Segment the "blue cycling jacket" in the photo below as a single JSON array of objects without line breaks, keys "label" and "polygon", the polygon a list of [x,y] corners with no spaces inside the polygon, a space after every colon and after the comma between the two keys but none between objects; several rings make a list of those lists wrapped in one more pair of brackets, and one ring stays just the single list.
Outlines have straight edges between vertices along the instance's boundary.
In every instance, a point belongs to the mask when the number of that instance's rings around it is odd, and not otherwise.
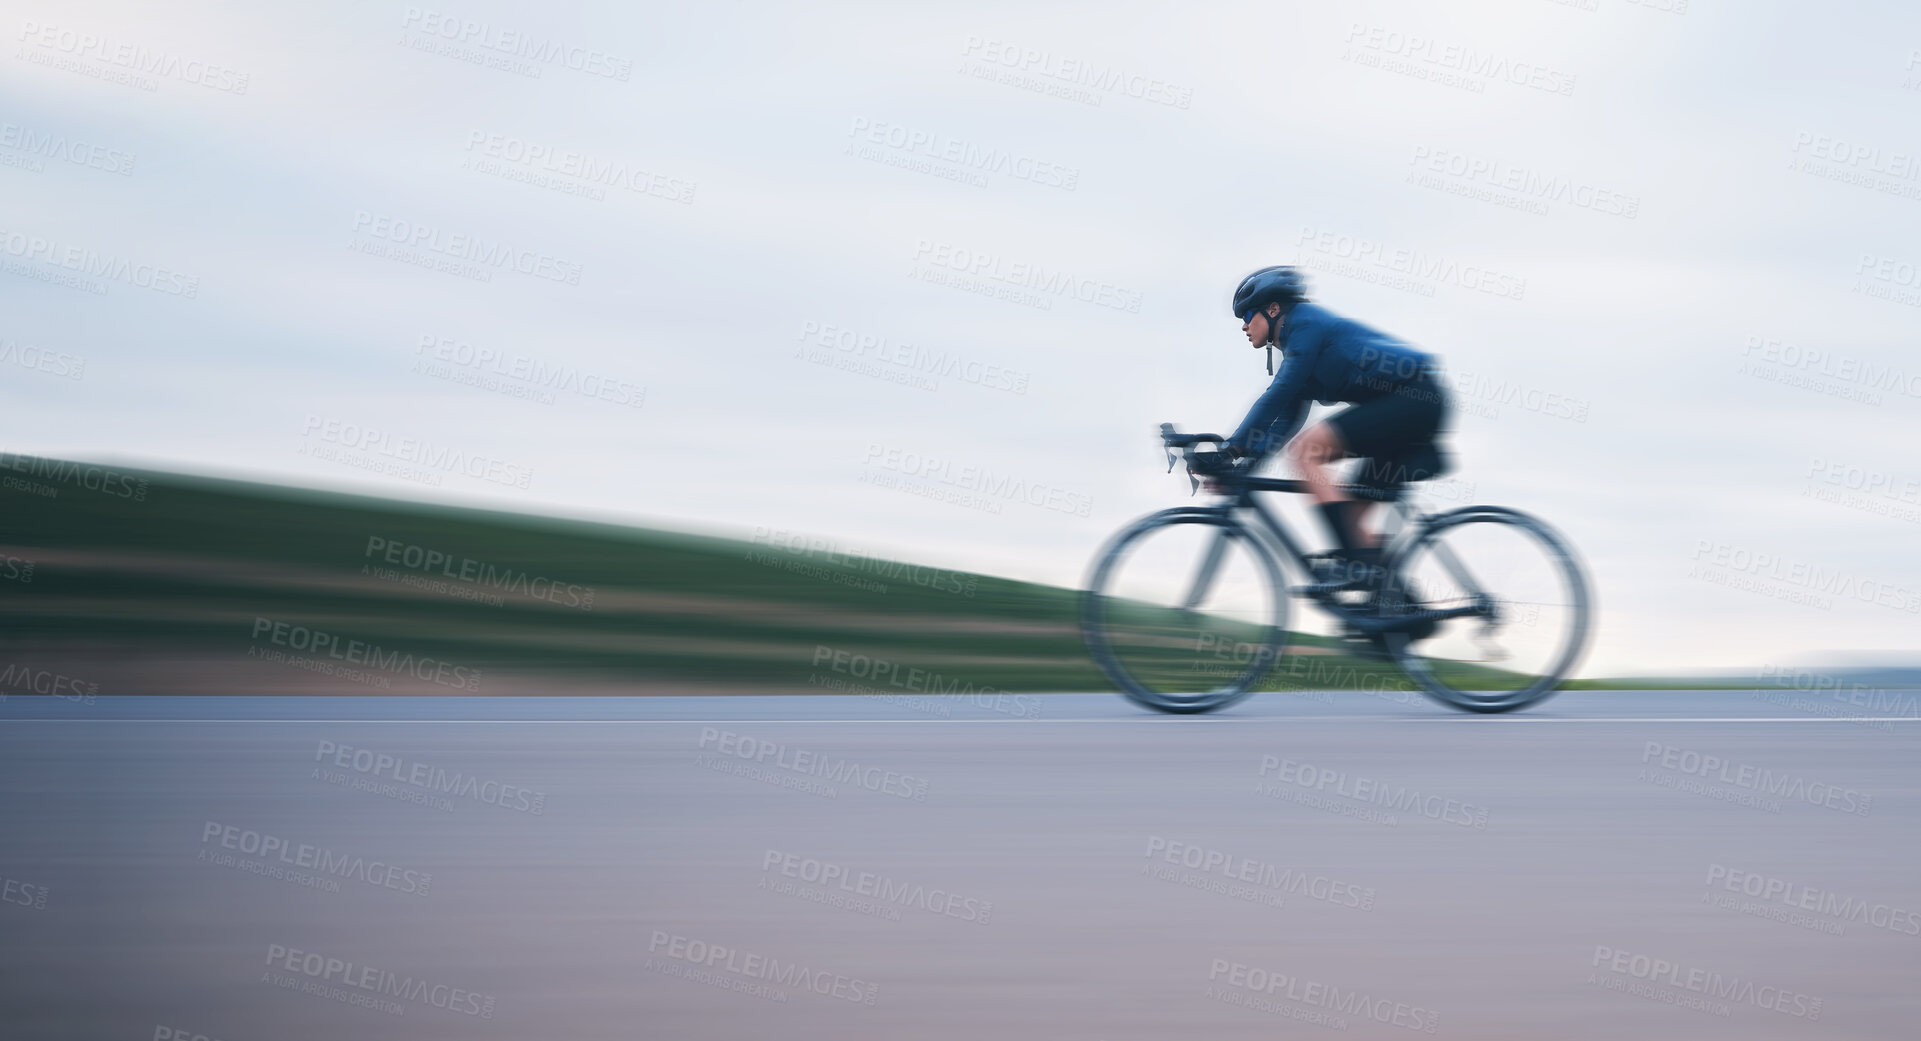
[{"label": "blue cycling jacket", "polygon": [[1283,361],[1270,386],[1255,403],[1228,443],[1245,454],[1260,456],[1292,439],[1304,420],[1310,399],[1325,404],[1370,401],[1437,370],[1436,359],[1404,342],[1307,302],[1300,302],[1287,313],[1280,328]]}]

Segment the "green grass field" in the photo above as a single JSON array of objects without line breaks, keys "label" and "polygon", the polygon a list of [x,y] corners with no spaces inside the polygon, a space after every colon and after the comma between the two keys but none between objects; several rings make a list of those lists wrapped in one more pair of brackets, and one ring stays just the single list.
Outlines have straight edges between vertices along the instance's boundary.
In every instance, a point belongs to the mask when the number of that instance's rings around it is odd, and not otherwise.
[{"label": "green grass field", "polygon": [[[7,553],[33,565],[28,581],[0,585],[10,660],[113,676],[102,693],[311,691],[316,674],[273,659],[275,654],[329,660],[342,669],[367,663],[338,657],[354,640],[380,648],[368,675],[386,675],[395,691],[483,693],[856,690],[897,694],[1109,690],[1079,641],[1073,590],[794,547],[147,472],[143,498],[128,497],[131,483],[89,490],[76,473],[43,461],[22,476],[55,495],[5,489]],[[470,688],[443,674],[428,682],[390,667],[395,654],[455,665],[484,678]],[[1381,668],[1321,654],[1312,664],[1318,687],[1380,674]],[[371,693],[371,682],[333,683],[343,693]],[[1268,686],[1289,684],[1283,667]]]},{"label": "green grass field", "polygon": [[[100,484],[72,465],[14,457],[3,501],[13,580],[0,582],[9,663],[97,676],[100,693],[617,693],[845,691],[912,695],[1112,689],[1090,662],[1076,627],[1077,591],[796,547],[149,472],[119,471],[145,481],[138,498],[131,479]],[[1408,689],[1397,671],[1337,654],[1325,638],[1304,635],[1263,685],[1266,689]]]}]

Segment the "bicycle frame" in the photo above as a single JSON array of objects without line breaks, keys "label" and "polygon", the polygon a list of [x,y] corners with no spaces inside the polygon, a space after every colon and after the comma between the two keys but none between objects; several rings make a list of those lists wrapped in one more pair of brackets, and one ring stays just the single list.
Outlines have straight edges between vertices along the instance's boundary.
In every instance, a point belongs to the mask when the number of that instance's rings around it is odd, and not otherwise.
[{"label": "bicycle frame", "polygon": [[[1305,574],[1309,571],[1308,554],[1294,538],[1283,522],[1265,503],[1254,496],[1255,491],[1271,491],[1300,494],[1310,491],[1305,482],[1291,479],[1251,478],[1238,490],[1227,509],[1249,509],[1262,521],[1262,530],[1286,551],[1288,559]],[[1402,500],[1394,493],[1359,487],[1346,487],[1343,491],[1355,499],[1388,503],[1403,526],[1416,519]]]},{"label": "bicycle frame", "polygon": [[[1245,697],[1288,643],[1287,601],[1301,595],[1344,626],[1343,638],[1367,638],[1425,692],[1445,704],[1471,712],[1503,712],[1531,704],[1550,694],[1570,672],[1588,638],[1589,585],[1570,546],[1548,525],[1520,511],[1486,504],[1425,512],[1404,485],[1392,490],[1349,485],[1339,489],[1348,499],[1389,504],[1380,582],[1331,582],[1317,561],[1328,554],[1310,553],[1274,508],[1255,493],[1304,494],[1311,490],[1301,479],[1254,478],[1246,467],[1194,449],[1199,443],[1228,441],[1215,434],[1184,434],[1163,422],[1160,433],[1170,472],[1184,460],[1197,489],[1204,477],[1218,501],[1173,507],[1143,516],[1116,533],[1096,557],[1081,600],[1081,631],[1099,667],[1134,701],[1157,710],[1180,713],[1210,711]],[[1243,540],[1263,585],[1273,593],[1268,630],[1247,670],[1229,684],[1197,695],[1162,690],[1123,660],[1109,627],[1106,604],[1130,599],[1116,592],[1117,572],[1139,541],[1169,527],[1194,524],[1214,529],[1194,564],[1177,562],[1170,577],[1187,588],[1175,590],[1182,610],[1204,614],[1233,540]],[[1508,601],[1493,597],[1449,540],[1450,531],[1485,523],[1510,526],[1543,552],[1547,575],[1564,583],[1567,599],[1546,605],[1566,607],[1568,623],[1550,631],[1553,657],[1536,672],[1450,668],[1508,659],[1493,639],[1509,620]],[[1484,654],[1455,661],[1451,652],[1432,657],[1414,647],[1438,634],[1443,620],[1478,618]],[[1290,587],[1287,562],[1313,581],[1307,588]],[[1171,607],[1162,584],[1145,606]],[[1343,602],[1340,592],[1373,592],[1357,602]],[[1173,646],[1157,638],[1130,642],[1144,647]],[[1498,554],[1490,578],[1505,573]],[[1361,649],[1361,656],[1381,660],[1384,655]]]},{"label": "bicycle frame", "polygon": [[[1248,509],[1260,522],[1247,527],[1262,532],[1302,574],[1313,574],[1306,552],[1278,516],[1253,493],[1261,491],[1301,494],[1310,490],[1305,482],[1295,479],[1246,477],[1229,479],[1231,501],[1212,507],[1196,507],[1230,513]],[[1431,516],[1414,512],[1398,492],[1358,486],[1346,486],[1342,490],[1353,499],[1387,503],[1399,525],[1392,540],[1383,556],[1391,562]],[[1426,611],[1412,617],[1439,620],[1483,614],[1492,621],[1492,599],[1445,544],[1435,544],[1435,557],[1475,602],[1473,606]],[[1210,549],[1185,600],[1190,610],[1204,600],[1225,550],[1227,541],[1224,534]],[[1373,616],[1327,598],[1318,602],[1323,609],[1360,630],[1373,631],[1383,627]]]}]

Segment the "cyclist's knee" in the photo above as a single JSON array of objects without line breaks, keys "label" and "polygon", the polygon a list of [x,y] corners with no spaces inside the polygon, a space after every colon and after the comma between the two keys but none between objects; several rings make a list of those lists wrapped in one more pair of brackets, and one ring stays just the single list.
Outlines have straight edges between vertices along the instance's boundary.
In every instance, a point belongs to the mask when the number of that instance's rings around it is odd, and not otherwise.
[{"label": "cyclist's knee", "polygon": [[1288,445],[1288,453],[1291,460],[1298,465],[1318,466],[1338,459],[1340,455],[1338,440],[1326,424],[1319,424],[1302,433]]}]

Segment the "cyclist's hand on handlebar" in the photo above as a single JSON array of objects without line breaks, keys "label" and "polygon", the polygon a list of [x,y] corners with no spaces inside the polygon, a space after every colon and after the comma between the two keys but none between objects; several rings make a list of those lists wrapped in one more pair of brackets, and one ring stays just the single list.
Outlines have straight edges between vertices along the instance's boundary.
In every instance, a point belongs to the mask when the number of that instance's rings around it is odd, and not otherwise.
[{"label": "cyclist's hand on handlebar", "polygon": [[1187,458],[1190,477],[1198,478],[1202,489],[1212,494],[1224,494],[1228,490],[1217,480],[1211,479],[1243,470],[1245,461],[1238,452],[1223,444],[1220,450],[1213,452],[1191,452]]},{"label": "cyclist's hand on handlebar", "polygon": [[[1230,439],[1207,433],[1185,434],[1179,432],[1170,423],[1163,423],[1160,428],[1161,438],[1165,447],[1170,472],[1177,463],[1185,463],[1191,480],[1198,486],[1204,482],[1210,494],[1224,491],[1219,482],[1205,478],[1233,472],[1248,460],[1243,453],[1228,443]],[[1200,452],[1197,447],[1204,443],[1216,446],[1216,451]]]},{"label": "cyclist's hand on handlebar", "polygon": [[1189,455],[1187,459],[1189,472],[1201,476],[1225,473],[1238,468],[1242,460],[1239,452],[1227,445],[1223,445],[1217,452],[1195,452]]}]

